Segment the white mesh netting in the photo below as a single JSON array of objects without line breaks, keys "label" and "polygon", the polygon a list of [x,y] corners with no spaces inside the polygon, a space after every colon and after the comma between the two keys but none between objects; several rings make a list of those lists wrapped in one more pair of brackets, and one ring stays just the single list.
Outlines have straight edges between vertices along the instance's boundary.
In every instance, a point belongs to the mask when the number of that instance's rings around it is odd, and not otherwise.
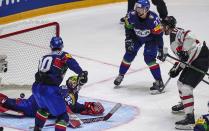
[{"label": "white mesh netting", "polygon": [[0,75],[0,83],[1,87],[5,87],[15,85],[31,85],[34,81],[34,77],[36,70],[37,72],[38,61],[42,55],[47,54],[45,53],[50,52],[49,44],[52,37],[55,36],[59,35],[59,27],[58,23],[54,22],[53,22],[51,23],[50,23],[33,27],[25,28],[21,30],[18,30],[18,31],[0,35],[0,55],[6,55],[7,57],[5,60],[8,62],[7,67],[8,68],[7,72],[1,72]]}]

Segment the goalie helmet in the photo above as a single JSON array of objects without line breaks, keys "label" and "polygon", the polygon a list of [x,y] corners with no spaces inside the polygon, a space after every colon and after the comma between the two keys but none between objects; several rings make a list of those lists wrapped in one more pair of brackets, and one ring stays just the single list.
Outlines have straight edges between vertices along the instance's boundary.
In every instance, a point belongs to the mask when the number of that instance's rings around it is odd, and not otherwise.
[{"label": "goalie helmet", "polygon": [[70,89],[72,91],[78,90],[76,89],[78,84],[77,82],[78,78],[79,77],[75,75],[70,77],[69,77],[67,81],[66,80],[66,84],[69,90]]},{"label": "goalie helmet", "polygon": [[52,49],[56,49],[56,48],[60,49],[63,48],[63,42],[61,37],[59,37],[55,36],[57,37],[52,37],[51,41],[50,42],[50,48]]},{"label": "goalie helmet", "polygon": [[161,21],[162,25],[167,26],[169,26],[169,28],[175,28],[177,23],[176,19],[174,19],[176,18],[172,16],[168,16],[163,20]]}]

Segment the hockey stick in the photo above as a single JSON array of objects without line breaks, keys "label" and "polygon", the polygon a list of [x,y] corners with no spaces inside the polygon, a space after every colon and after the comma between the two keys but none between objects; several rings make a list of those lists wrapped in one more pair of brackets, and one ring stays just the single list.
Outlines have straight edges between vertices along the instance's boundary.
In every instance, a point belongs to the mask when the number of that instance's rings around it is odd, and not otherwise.
[{"label": "hockey stick", "polygon": [[[206,72],[202,71],[202,70],[197,68],[193,66],[188,64],[188,63],[182,61],[174,57],[167,53],[168,54],[164,54],[167,56],[175,60],[184,64],[188,67],[196,71],[205,75],[209,76],[209,74]],[[202,81],[209,85],[209,82],[203,79],[202,80]]]},{"label": "hockey stick", "polygon": [[171,78],[170,76],[164,85],[165,86],[158,90],[161,92],[163,91],[171,79]]},{"label": "hockey stick", "polygon": [[[88,118],[80,119],[83,123],[90,123],[102,121],[107,121],[119,108],[123,105],[119,103],[118,103],[104,116],[96,117],[92,118]],[[48,127],[56,125],[53,123],[50,124],[47,124],[43,127]],[[35,127],[30,127],[30,129],[33,128]],[[69,127],[72,127],[70,124]]]}]

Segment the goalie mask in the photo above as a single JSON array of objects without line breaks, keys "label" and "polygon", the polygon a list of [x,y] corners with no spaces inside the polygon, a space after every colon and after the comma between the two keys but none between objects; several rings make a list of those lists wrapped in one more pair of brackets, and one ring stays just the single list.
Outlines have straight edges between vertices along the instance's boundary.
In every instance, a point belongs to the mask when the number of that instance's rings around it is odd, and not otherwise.
[{"label": "goalie mask", "polygon": [[78,76],[74,76],[76,75],[69,77],[67,81],[66,80],[66,84],[68,88],[69,90],[70,88],[70,91],[74,92],[74,93],[79,91],[80,89],[80,87],[79,87],[77,82],[78,78]]}]

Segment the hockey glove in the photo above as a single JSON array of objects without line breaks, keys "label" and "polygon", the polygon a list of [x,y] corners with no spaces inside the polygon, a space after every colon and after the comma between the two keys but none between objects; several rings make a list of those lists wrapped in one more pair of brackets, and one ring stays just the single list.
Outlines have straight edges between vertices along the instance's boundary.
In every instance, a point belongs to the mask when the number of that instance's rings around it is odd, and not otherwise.
[{"label": "hockey glove", "polygon": [[78,75],[78,84],[81,86],[85,84],[86,82],[87,84],[88,78],[88,72],[86,71],[82,71],[82,73]]},{"label": "hockey glove", "polygon": [[179,58],[182,62],[186,62],[189,58],[189,55],[187,51],[178,51],[177,54],[179,57]]},{"label": "hockey glove", "polygon": [[131,39],[125,39],[125,47],[127,52],[133,52],[134,50],[134,41]]},{"label": "hockey glove", "polygon": [[84,106],[85,108],[86,109],[79,114],[86,115],[99,115],[103,113],[104,112],[104,108],[102,104],[99,102],[85,102]]},{"label": "hockey glove", "polygon": [[163,62],[164,62],[166,58],[166,54],[165,56],[163,49],[160,49],[159,48],[158,53],[157,59],[158,59]]},{"label": "hockey glove", "polygon": [[182,70],[183,69],[179,66],[177,65],[180,63],[176,62],[172,68],[170,69],[169,74],[171,78],[174,78],[179,75],[179,74]]}]

